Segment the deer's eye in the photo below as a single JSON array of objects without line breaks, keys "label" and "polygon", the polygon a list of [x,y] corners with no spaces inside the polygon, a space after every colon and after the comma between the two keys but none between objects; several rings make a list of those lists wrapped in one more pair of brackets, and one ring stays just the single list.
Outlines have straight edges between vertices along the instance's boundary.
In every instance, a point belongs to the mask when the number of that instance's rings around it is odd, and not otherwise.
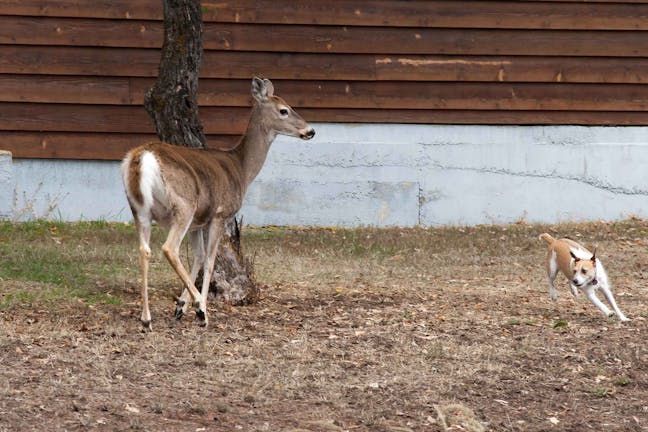
[{"label": "deer's eye", "polygon": [[283,109],[279,109],[281,110],[279,111],[282,116],[284,116],[288,115],[288,109],[284,108],[281,108]]}]

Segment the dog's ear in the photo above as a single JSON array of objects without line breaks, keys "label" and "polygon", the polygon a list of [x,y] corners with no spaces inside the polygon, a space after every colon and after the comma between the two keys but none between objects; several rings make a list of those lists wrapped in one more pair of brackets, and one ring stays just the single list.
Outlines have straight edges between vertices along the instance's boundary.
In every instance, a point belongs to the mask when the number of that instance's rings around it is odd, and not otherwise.
[{"label": "dog's ear", "polygon": [[596,262],[596,257],[597,247],[594,247],[594,249],[591,259],[592,262]]},{"label": "dog's ear", "polygon": [[574,252],[570,250],[570,254],[572,258],[573,258],[575,262],[578,262],[580,259],[573,253]]}]

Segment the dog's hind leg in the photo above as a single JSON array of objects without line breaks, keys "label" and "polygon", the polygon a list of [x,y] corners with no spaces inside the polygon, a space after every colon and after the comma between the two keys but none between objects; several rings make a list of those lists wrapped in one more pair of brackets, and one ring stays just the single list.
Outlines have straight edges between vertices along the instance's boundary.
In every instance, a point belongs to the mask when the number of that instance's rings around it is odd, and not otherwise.
[{"label": "dog's hind leg", "polygon": [[557,301],[557,291],[555,287],[554,282],[558,272],[557,255],[555,251],[551,250],[548,254],[547,259],[547,267],[550,297],[552,301]]},{"label": "dog's hind leg", "polygon": [[599,299],[596,295],[596,288],[593,286],[588,286],[585,291],[587,296],[589,300],[607,316],[609,316],[613,313],[606,307]]},{"label": "dog's hind leg", "polygon": [[612,307],[614,311],[618,317],[621,321],[629,321],[629,320],[620,310],[617,305],[609,287],[602,285],[601,285],[600,289],[602,290],[608,302]]}]

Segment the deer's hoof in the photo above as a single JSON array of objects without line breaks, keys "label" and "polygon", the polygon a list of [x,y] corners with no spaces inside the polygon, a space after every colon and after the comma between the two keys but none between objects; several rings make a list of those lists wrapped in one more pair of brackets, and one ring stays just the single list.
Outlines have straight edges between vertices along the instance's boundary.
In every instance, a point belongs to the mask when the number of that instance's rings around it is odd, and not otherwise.
[{"label": "deer's hoof", "polygon": [[176,306],[175,312],[174,315],[177,320],[179,320],[184,316],[185,312],[185,302],[182,300],[178,300]]},{"label": "deer's hoof", "polygon": [[196,310],[196,315],[199,321],[199,325],[202,327],[206,327],[208,323],[207,319],[206,312],[199,309]]},{"label": "deer's hoof", "polygon": [[142,333],[148,333],[152,332],[152,329],[151,320],[141,320],[142,327],[141,328]]}]

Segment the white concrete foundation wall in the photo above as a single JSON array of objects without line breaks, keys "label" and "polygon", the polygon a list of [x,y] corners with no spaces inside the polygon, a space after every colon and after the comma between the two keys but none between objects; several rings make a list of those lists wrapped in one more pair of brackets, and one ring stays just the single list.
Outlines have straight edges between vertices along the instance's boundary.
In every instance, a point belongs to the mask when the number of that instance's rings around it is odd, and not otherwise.
[{"label": "white concrete foundation wall", "polygon": [[12,157],[10,152],[0,150],[0,220],[11,218],[11,210],[13,191],[13,174]]},{"label": "white concrete foundation wall", "polygon": [[[381,125],[315,124],[316,138],[308,142],[280,136],[273,145],[263,170],[250,189],[241,213],[246,223],[255,225],[384,226],[442,225],[526,222],[547,222],[624,219],[632,215],[648,219],[648,128],[637,127]],[[16,219],[44,217],[65,220],[96,220],[129,221],[131,217],[121,186],[118,162],[43,160],[13,160],[13,167],[4,166],[0,157],[0,216]],[[5,172],[12,172],[11,200],[3,196],[2,181]]]}]

